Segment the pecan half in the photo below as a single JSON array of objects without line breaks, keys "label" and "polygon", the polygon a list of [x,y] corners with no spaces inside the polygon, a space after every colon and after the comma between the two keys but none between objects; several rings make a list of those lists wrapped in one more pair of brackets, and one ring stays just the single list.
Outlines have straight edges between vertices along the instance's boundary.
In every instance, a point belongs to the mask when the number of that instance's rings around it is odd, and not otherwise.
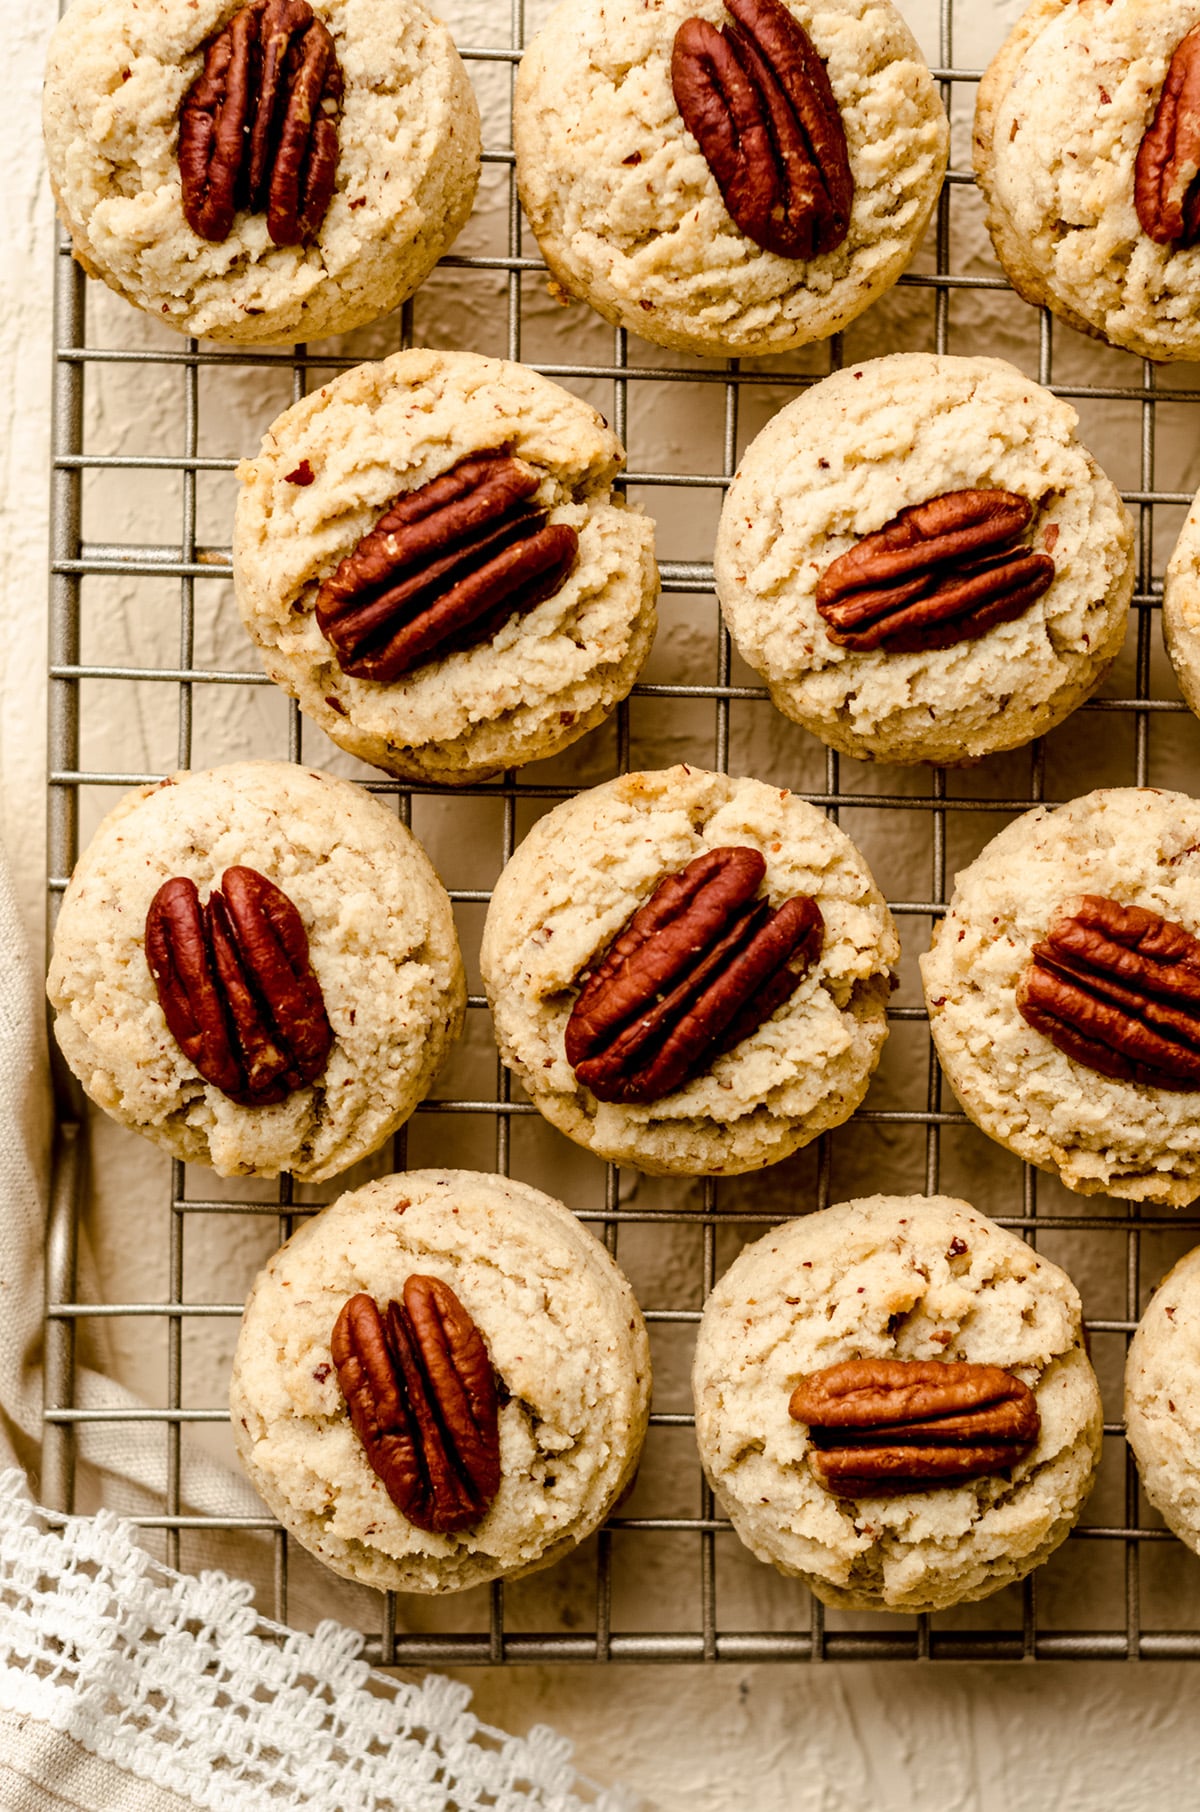
[{"label": "pecan half", "polygon": [[1040,1417],[1033,1391],[1017,1377],[1000,1367],[975,1363],[870,1359],[842,1362],[802,1378],[789,1399],[789,1415],[808,1426],[811,1443],[810,1464],[821,1485],[837,1496],[893,1495],[955,1483],[1009,1468],[1030,1450],[1039,1436]]},{"label": "pecan half", "polygon": [[1143,230],[1155,243],[1192,247],[1200,237],[1200,25],[1188,32],[1174,52],[1153,121],[1141,141],[1135,164],[1134,191],[1136,212]]},{"label": "pecan half", "polygon": [[524,612],[558,592],[577,558],[578,534],[567,524],[549,524],[546,510],[529,503],[540,482],[533,470],[498,449],[468,456],[445,473],[397,499],[319,588],[314,615],[345,673],[377,681],[390,682],[425,661],[486,638],[515,612]]},{"label": "pecan half", "polygon": [[1064,910],[1034,949],[1017,988],[1017,1006],[1023,1018],[1067,1055],[1106,1076],[1180,1092],[1200,1089],[1200,940],[1182,926],[1142,907],[1122,905],[1108,897],[1088,895]]},{"label": "pecan half", "polygon": [[481,1332],[451,1287],[437,1278],[415,1274],[405,1281],[401,1302],[390,1301],[384,1312],[368,1294],[356,1294],[342,1307],[332,1333],[331,1352],[351,1420],[371,1466],[399,1510],[415,1527],[446,1534],[478,1523],[497,1494],[501,1479],[496,1378]]},{"label": "pecan half", "polygon": [[639,1104],[660,1099],[693,1078],[764,1023],[793,993],[823,946],[823,918],[814,898],[794,895],[773,912],[767,899],[754,899],[767,867],[757,849],[723,846],[697,857],[681,872],[666,877],[622,929],[594,969],[585,974],[565,1030],[565,1053],[579,1081],[600,1100]]},{"label": "pecan half", "polygon": [[832,642],[857,651],[916,652],[943,648],[980,637],[997,624],[1019,617],[1050,586],[1056,572],[1053,557],[1018,544],[1033,516],[1033,504],[1024,497],[998,490],[962,490],[908,508],[831,563],[817,584],[816,605]]},{"label": "pecan half", "polygon": [[703,18],[686,19],[675,36],[671,69],[673,93],[682,119],[697,141],[736,226],[758,245],[783,257],[807,260],[835,249],[847,236],[854,190],[843,121],[824,65],[806,32],[780,0],[726,0],[733,21],[719,30]]},{"label": "pecan half", "polygon": [[317,235],[333,194],[339,153],[338,120],[345,83],[332,36],[305,0],[250,0],[207,44],[203,70],[186,95],[180,113],[178,153],[184,217],[200,237],[217,243],[229,237],[236,211],[266,212],[268,233],[274,245],[304,245]]},{"label": "pecan half", "polygon": [[202,1077],[241,1105],[262,1106],[275,1103],[316,1078],[325,1066],[333,1040],[320,985],[311,967],[307,934],[296,907],[276,885],[251,867],[228,868],[202,908],[194,881],[176,876],[159,887],[148,910],[145,931],[146,957],[169,1030]]}]

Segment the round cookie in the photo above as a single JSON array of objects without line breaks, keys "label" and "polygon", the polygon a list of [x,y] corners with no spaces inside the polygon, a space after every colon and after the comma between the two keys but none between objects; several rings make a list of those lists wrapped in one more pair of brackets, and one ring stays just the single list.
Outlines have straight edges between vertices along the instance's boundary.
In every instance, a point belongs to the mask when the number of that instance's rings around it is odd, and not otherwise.
[{"label": "round cookie", "polygon": [[1162,618],[1164,642],[1182,695],[1193,712],[1200,716],[1200,500],[1199,496],[1191,507],[1165,573]]},{"label": "round cookie", "polygon": [[[482,940],[481,969],[502,1058],[520,1079],[540,1112],[564,1134],[608,1160],[658,1174],[737,1174],[778,1161],[851,1115],[865,1094],[886,1037],[890,970],[900,950],[890,913],[856,847],[820,812],[783,789],[680,765],[661,771],[629,774],[563,803],[538,821],[505,867],[493,893]],[[765,862],[763,890],[774,907],[798,894],[815,898],[824,922],[821,950],[786,1003],[689,1081],[647,1104],[599,1099],[579,1081],[565,1051],[565,1038],[580,979],[667,875],[677,874],[705,852],[739,846],[760,852]]]},{"label": "round cookie", "polygon": [[1170,1527],[1193,1551],[1200,1552],[1200,1247],[1179,1261],[1159,1286],[1146,1309],[1130,1343],[1125,1374],[1125,1413],[1127,1437],[1134,1452],[1145,1494]]},{"label": "round cookie", "polygon": [[317,14],[332,36],[344,83],[338,131],[339,152],[333,194],[316,234],[305,244],[273,244],[266,213],[239,209],[224,240],[203,239],[185,219],[178,154],[181,107],[204,65],[205,46],[239,10],[230,0],[74,0],[52,38],[44,96],[44,126],[50,177],[60,212],[82,266],[134,304],[181,332],[234,345],[289,343],[347,331],[388,313],[414,292],[458,233],[471,211],[480,165],[480,115],[468,77],[447,29],[417,0],[317,0]]},{"label": "round cookie", "polygon": [[1183,38],[1200,22],[1197,0],[1033,0],[984,75],[978,95],[974,141],[975,168],[987,205],[987,221],[997,255],[1017,291],[1033,305],[1045,304],[1071,326],[1143,357],[1160,361],[1200,358],[1200,248],[1150,237],[1139,216],[1134,190],[1139,148],[1153,124],[1174,55]]},{"label": "round cookie", "polygon": [[[89,1096],[110,1115],[185,1161],[208,1164],[221,1175],[276,1175],[284,1169],[309,1182],[332,1176],[378,1148],[422,1100],[461,1029],[465,1005],[465,979],[448,898],[421,846],[385,806],[349,782],[288,763],[256,761],[182,774],[127,794],[102,822],[74,870],[59,913],[47,983],[58,1044]],[[188,877],[206,900],[231,867],[250,866],[283,891],[300,917],[333,1039],[327,1062],[313,1081],[269,1105],[243,1105],[201,1075],[168,1026],[147,958],[147,913],[161,886],[173,877]]]},{"label": "round cookie", "polygon": [[[1001,360],[913,353],[893,355],[839,371],[785,406],[750,443],[725,500],[714,555],[716,586],[727,626],[745,661],[765,679],[776,707],[843,753],[863,759],[956,765],[1024,744],[1061,721],[1097,687],[1122,643],[1135,579],[1133,526],[1116,490],[1075,437],[1076,411]],[[818,607],[819,587],[833,563],[907,510],[955,492],[1006,491],[1034,506],[1022,538],[1029,551],[1055,561],[1052,581],[1017,615],[950,646],[852,648],[834,641]]]},{"label": "round cookie", "polygon": [[606,319],[658,344],[706,355],[756,355],[797,347],[840,331],[894,283],[920,243],[939,191],[948,151],[948,123],[915,40],[890,0],[788,0],[787,11],[804,28],[824,63],[844,128],[854,189],[847,236],[839,244],[806,260],[767,250],[735,225],[713,173],[673,96],[671,65],[675,34],[688,19],[730,25],[722,0],[564,0],[526,51],[518,72],[514,110],[514,140],[521,200],[556,285],[584,299]]},{"label": "round cookie", "polygon": [[[1084,1345],[1079,1295],[1066,1274],[963,1202],[946,1197],[878,1196],[841,1204],[787,1223],[746,1248],[711,1293],[701,1319],[693,1373],[697,1438],[705,1472],[742,1541],[760,1558],[802,1579],[824,1603],[844,1609],[926,1612],[977,1599],[1021,1578],[1058,1548],[1077,1518],[1093,1482],[1103,1440],[1100,1394]],[[833,1496],[813,1471],[811,1430],[788,1413],[791,1394],[802,1377],[849,1360],[963,1362],[1005,1368],[1033,1392],[1041,1422],[1035,1446],[1008,1469],[943,1486],[858,1497]]]},{"label": "round cookie", "polygon": [[[268,673],[336,743],[360,758],[405,778],[462,784],[561,751],[603,720],[630,690],[654,640],[657,586],[653,522],[611,490],[625,452],[597,411],[525,366],[468,353],[412,350],[348,371],[286,411],[267,432],[258,458],[243,462],[233,544],[235,584],[242,613]],[[398,498],[424,487],[472,455],[496,449],[510,454],[538,485],[527,502],[548,512],[549,523],[578,537],[574,563],[561,587],[530,609],[514,612],[476,644],[429,655],[394,679],[382,680],[345,673],[313,610],[321,586]]]},{"label": "round cookie", "polygon": [[920,964],[932,1034],[943,1069],[964,1110],[990,1137],[1079,1192],[1184,1207],[1200,1195],[1200,1124],[1196,1094],[1110,1076],[1079,1061],[1026,1021],[1018,1007],[1018,990],[1026,983],[1034,947],[1043,944],[1062,911],[1088,895],[1147,910],[1194,933],[1200,928],[1200,803],[1178,792],[1124,788],[1098,790],[1055,809],[1039,806],[1008,825],[956,879],[954,896]]},{"label": "round cookie", "polygon": [[[438,1594],[530,1572],[563,1557],[597,1527],[633,1478],[648,1422],[651,1381],[648,1335],[630,1286],[601,1243],[561,1204],[538,1190],[500,1176],[457,1170],[420,1170],[378,1180],[346,1195],[300,1227],[259,1276],[248,1297],[233,1367],[230,1412],[238,1451],[255,1487],[284,1526],[336,1573],[380,1589]],[[452,1534],[429,1533],[411,1523],[388,1495],[352,1425],[331,1355],[331,1331],[346,1300],[362,1291],[382,1305],[399,1297],[410,1275],[433,1276],[450,1286],[482,1334],[499,1382],[501,1479],[498,1493],[481,1522]]]}]

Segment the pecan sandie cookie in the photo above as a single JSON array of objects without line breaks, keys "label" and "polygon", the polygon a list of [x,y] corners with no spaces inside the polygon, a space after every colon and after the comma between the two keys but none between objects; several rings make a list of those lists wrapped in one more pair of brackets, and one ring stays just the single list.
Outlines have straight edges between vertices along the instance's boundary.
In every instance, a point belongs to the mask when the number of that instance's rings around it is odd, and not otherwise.
[{"label": "pecan sandie cookie", "polygon": [[1200,1553],[1200,1378],[1195,1359],[1200,1346],[1200,1246],[1181,1258],[1158,1286],[1145,1309],[1129,1347],[1125,1375],[1125,1413],[1128,1436],[1147,1498],[1175,1534],[1195,1552]]},{"label": "pecan sandie cookie", "polygon": [[1123,641],[1134,581],[1133,526],[1115,488],[1076,437],[1077,417],[1072,407],[1000,360],[913,353],[860,362],[814,386],[780,411],[746,449],[723,508],[713,561],[725,621],[743,657],[765,679],[776,707],[843,753],[870,760],[958,765],[1023,744],[1058,724],[1099,685]]},{"label": "pecan sandie cookie", "polygon": [[270,426],[257,457],[243,462],[233,544],[235,586],[242,614],[268,673],[334,741],[358,757],[406,778],[465,784],[561,751],[602,721],[631,688],[654,640],[658,583],[652,521],[612,489],[625,452],[599,412],[525,366],[472,353],[412,350],[346,372],[286,411]]},{"label": "pecan sandie cookie", "polygon": [[521,200],[561,297],[581,296],[606,319],[658,344],[703,354],[755,355],[800,346],[840,331],[895,282],[921,241],[946,168],[947,121],[915,39],[889,0],[589,0],[564,0],[529,46],[519,68],[514,111],[514,140]]},{"label": "pecan sandie cookie", "polygon": [[857,848],[821,812],[779,787],[682,766],[627,775],[566,802],[539,820],[512,857],[494,891],[482,942],[481,966],[501,1053],[552,1125],[603,1157],[660,1175],[737,1174],[777,1162],[851,1115],[864,1096],[887,1034],[886,1005],[899,946],[890,914]]},{"label": "pecan sandie cookie", "polygon": [[91,1098],[109,1114],[185,1161],[208,1164],[223,1175],[275,1175],[284,1169],[311,1181],[335,1175],[379,1147],[423,1099],[463,1024],[465,981],[448,897],[419,843],[385,805],[351,783],[295,764],[257,761],[181,774],[130,793],[105,817],[76,866],[59,913],[47,984],[59,1046]]},{"label": "pecan sandie cookie", "polygon": [[530,1572],[567,1555],[598,1525],[633,1478],[648,1420],[652,1371],[646,1329],[631,1288],[602,1244],[561,1202],[505,1176],[432,1168],[386,1177],[349,1192],[303,1225],[261,1271],[248,1297],[233,1367],[230,1407],[236,1447],[253,1485],[286,1528],[335,1572],[378,1589],[440,1594]]},{"label": "pecan sandie cookie", "polygon": [[876,1195],[803,1215],[745,1247],[704,1304],[693,1370],[697,1440],[707,1476],[742,1541],[762,1560],[801,1578],[824,1603],[843,1609],[927,1612],[985,1597],[1043,1562],[1069,1533],[1092,1487],[1103,1440],[1100,1392],[1086,1351],[1079,1294],[1065,1273],[962,1201],[946,1197]]},{"label": "pecan sandie cookie", "polygon": [[1184,794],[1151,788],[1101,789],[1055,809],[1040,806],[1007,826],[957,878],[953,898],[921,966],[931,1030],[943,1069],[965,1111],[991,1137],[1080,1192],[1184,1207],[1200,1195],[1200,805]]},{"label": "pecan sandie cookie", "polygon": [[999,260],[1018,292],[1033,304],[1045,304],[1073,327],[1150,360],[1192,360],[1200,356],[1200,253],[1196,183],[1199,118],[1194,97],[1200,67],[1200,2],[1191,0],[1033,0],[994,59],[980,86],[975,125],[975,166],[987,205],[987,221]]},{"label": "pecan sandie cookie", "polygon": [[470,82],[447,29],[417,0],[147,0],[74,0],[52,38],[44,96],[44,127],[51,184],[80,263],[125,298],[180,332],[234,344],[289,343],[347,331],[386,314],[412,294],[457,234],[471,211],[480,167],[479,113]]}]

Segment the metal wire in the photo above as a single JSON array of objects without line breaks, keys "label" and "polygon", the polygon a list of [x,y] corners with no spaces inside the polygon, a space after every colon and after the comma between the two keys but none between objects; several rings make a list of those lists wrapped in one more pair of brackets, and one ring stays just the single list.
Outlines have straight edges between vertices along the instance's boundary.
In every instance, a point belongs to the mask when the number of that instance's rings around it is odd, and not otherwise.
[{"label": "metal wire", "polygon": [[[85,332],[86,282],[61,241],[56,283],[49,699],[48,911],[51,922],[76,856],[83,789],[121,789],[161,777],[81,764],[81,711],[90,686],[113,680],[177,691],[177,763],[191,764],[194,704],[201,688],[267,686],[261,673],[208,668],[196,658],[196,631],[212,580],[229,581],[229,547],[197,544],[197,475],[232,470],[236,458],[199,455],[198,426],[206,374],[226,368],[290,371],[293,400],[303,395],[312,370],[327,373],[358,362],[296,348],[292,353],[89,346]],[[733,1628],[722,1614],[722,1559],[738,1547],[690,1453],[683,1462],[693,1486],[694,1514],[615,1514],[597,1540],[591,1628],[512,1628],[498,1584],[469,1628],[405,1629],[409,1606],[387,1594],[367,1628],[369,1657],[385,1664],[647,1661],[1200,1658],[1200,1629],[1144,1629],[1139,1611],[1141,1551],[1174,1539],[1141,1515],[1133,1460],[1126,1451],[1122,1517],[1077,1529],[1067,1556],[1101,1550],[1122,1570],[1123,1615],[1096,1629],[1059,1628],[1040,1613],[1036,1584],[988,1602],[963,1619],[889,1619],[884,1627],[858,1628],[812,1601],[787,1628]],[[166,1487],[161,1511],[137,1520],[161,1534],[168,1562],[177,1563],[185,1532],[270,1531],[274,1546],[272,1616],[287,1619],[288,1540],[269,1517],[200,1517],[181,1507],[182,1430],[228,1419],[224,1407],[184,1404],[184,1328],[240,1315],[240,1303],[198,1301],[185,1258],[186,1228],[210,1215],[273,1217],[284,1240],[301,1212],[286,1178],[270,1202],[226,1198],[209,1175],[171,1166],[166,1299],[85,1303],[77,1295],[77,1231],[84,1177],[81,1095],[59,1067],[59,1142],[47,1246],[44,1494],[52,1510],[73,1507],[75,1431],[81,1424],[162,1423],[166,1438]],[[536,365],[551,378],[608,382],[614,428],[631,451],[626,487],[724,490],[737,466],[740,397],[761,385],[813,382],[770,368],[690,369],[632,361],[625,332],[616,330],[608,362]],[[1155,489],[1156,371],[1147,363],[1133,386],[1055,383],[1053,320],[1041,314],[1038,379],[1064,397],[1137,403],[1142,417],[1138,488],[1123,493],[1139,520],[1136,677],[1131,696],[1093,700],[1075,721],[1078,734],[1097,734],[1107,716],[1133,723],[1130,779],[1144,785],[1150,773],[1152,726],[1186,707],[1151,690],[1151,648],[1162,585],[1153,564],[1155,506],[1190,504],[1189,491]],[[945,906],[949,833],[982,813],[1000,822],[1045,800],[1045,752],[1032,746],[1024,794],[993,798],[941,770],[919,777],[912,792],[874,792],[871,771],[826,751],[823,787],[799,793],[836,817],[844,810],[903,813],[929,851],[927,897],[890,902],[920,946]],[[608,1166],[601,1206],[579,1211],[618,1256],[622,1231],[644,1225],[692,1230],[695,1289],[681,1301],[644,1304],[652,1334],[691,1326],[728,1253],[728,1228],[748,1234],[788,1217],[784,1210],[727,1205],[729,1184],[680,1185],[673,1206],[622,1201],[619,1173]],[[179,584],[178,662],[158,667],[83,661],[81,654],[85,579],[143,575]],[[1128,1339],[1139,1317],[1141,1243],[1148,1235],[1200,1234],[1200,1216],[1145,1213],[1120,1205],[1039,1212],[1037,1173],[1027,1167],[1001,1222],[1034,1243],[1044,1235],[1090,1236],[1124,1252],[1124,1314],[1089,1319],[1090,1333]],[[75,1332],[81,1323],[131,1319],[166,1324],[166,1405],[137,1411],[84,1409],[75,1400]],[[89,376],[111,366],[151,367],[184,389],[179,451],[130,456],[87,443],[83,403]],[[676,473],[640,467],[630,438],[631,386],[718,386],[723,406],[720,471]],[[83,476],[98,471],[179,474],[181,510],[179,542],[93,543],[82,540]],[[864,1108],[849,1128],[818,1141],[806,1205],[824,1207],[832,1198],[835,1153],[856,1128],[924,1129],[921,1188],[939,1188],[944,1131],[968,1126],[962,1113],[943,1105],[940,1070],[926,1036],[923,1105]],[[712,704],[712,730],[698,759],[723,771],[729,766],[732,711],[770,712],[764,688],[733,682],[730,639],[718,627],[710,683],[641,683],[631,697],[664,714],[698,700]],[[379,777],[368,783],[408,820],[413,799],[494,800],[498,809],[497,873],[517,842],[521,806],[569,796],[573,788],[506,774],[501,781],[465,788],[411,787]],[[950,351],[954,294],[1007,289],[1003,280],[952,270],[952,208],[973,177],[952,169],[938,207],[933,272],[907,274],[901,284],[933,293],[935,349]],[[510,150],[495,147],[484,160],[508,171],[507,249],[503,255],[446,258],[445,268],[506,274],[508,357],[522,357],[522,280],[545,267],[526,250]],[[695,1558],[695,1590],[673,1605],[665,1627],[644,1628],[617,1613],[616,1584],[635,1605],[667,1536]],[[494,1128],[494,1168],[509,1172],[514,1128],[538,1116],[497,1061],[494,1094],[426,1101],[417,1116],[488,1116]],[[980,72],[953,65],[953,0],[942,0],[937,77],[948,111],[954,88],[977,82]],[[664,561],[664,595],[712,599],[708,561]],[[468,63],[516,66],[524,38],[523,0],[512,0],[508,44],[463,49]],[[631,764],[630,706],[616,713],[615,771]],[[693,1423],[687,1412],[655,1410],[649,1443]],[[293,704],[283,754],[300,759],[303,724]],[[450,889],[458,907],[479,907],[490,895],[476,887]],[[1124,1444],[1120,1421],[1106,1423],[1108,1471]],[[898,1005],[894,1022],[923,1023],[923,1007]],[[1200,403],[1200,390],[1170,390],[1171,404]],[[829,343],[830,370],[843,361],[839,337]],[[401,344],[411,336],[412,305],[401,315]],[[393,1156],[403,1168],[408,1142],[401,1133]]]}]

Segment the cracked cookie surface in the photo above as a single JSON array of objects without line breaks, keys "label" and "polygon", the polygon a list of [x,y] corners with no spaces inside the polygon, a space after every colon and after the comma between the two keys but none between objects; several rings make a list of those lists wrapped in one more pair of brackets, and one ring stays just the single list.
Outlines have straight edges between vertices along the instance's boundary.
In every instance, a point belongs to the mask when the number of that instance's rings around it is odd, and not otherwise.
[{"label": "cracked cookie surface", "polygon": [[[651,1359],[645,1326],[629,1285],[602,1245],[564,1206],[536,1189],[500,1176],[459,1170],[419,1170],[381,1179],[347,1194],[303,1225],[270,1261],[250,1291],[234,1361],[230,1408],[237,1448],[253,1484],[285,1526],[336,1573],[377,1588],[429,1593],[452,1591],[541,1568],[566,1555],[598,1525],[633,1476],[648,1420]],[[480,1330],[502,1384],[500,1415],[501,1484],[479,1524],[452,1534],[433,1534],[408,1523],[369,1464],[341,1395],[330,1352],[330,1332],[346,1299],[361,1291],[386,1304],[415,1272],[448,1283]]]},{"label": "cracked cookie surface", "polygon": [[[625,451],[597,411],[523,365],[463,352],[412,350],[348,371],[285,412],[268,430],[257,458],[243,462],[233,544],[235,582],[241,613],[268,673],[335,742],[359,758],[407,778],[462,784],[559,752],[602,721],[631,688],[655,636],[657,583],[653,522],[611,490]],[[488,639],[423,663],[386,684],[344,674],[312,611],[319,587],[400,492],[416,490],[473,453],[504,447],[540,479],[532,502],[578,534],[576,564],[560,589],[531,610],[508,618]]]},{"label": "cracked cookie surface", "polygon": [[1185,35],[1200,22],[1199,0],[1034,0],[992,62],[981,82],[975,124],[975,168],[987,205],[987,220],[998,257],[1018,292],[1034,305],[1046,304],[1073,327],[1141,356],[1160,361],[1200,358],[1200,247],[1155,243],[1142,228],[1135,206],[1134,175],[1139,146],[1152,122],[1174,53]]},{"label": "cracked cookie surface", "polygon": [[[776,1162],[849,1117],[863,1099],[886,1037],[890,970],[900,952],[892,918],[858,849],[819,811],[783,789],[682,766],[628,775],[567,801],[538,821],[506,867],[494,891],[483,936],[481,966],[500,1050],[545,1117],[569,1137],[610,1160],[659,1174],[735,1174]],[[824,921],[823,948],[786,1004],[700,1075],[661,1099],[639,1106],[598,1101],[578,1082],[565,1054],[564,1039],[577,977],[667,874],[677,873],[704,851],[732,845],[758,848],[767,864],[762,890],[775,907],[798,893],[815,897]]]},{"label": "cracked cookie surface", "polygon": [[527,50],[518,72],[513,135],[522,203],[554,279],[566,291],[584,298],[605,318],[659,344],[704,354],[754,355],[803,345],[839,331],[896,281],[923,237],[945,170],[949,129],[925,62],[906,24],[888,0],[789,0],[788,9],[808,33],[827,70],[846,134],[855,190],[848,237],[831,251],[805,262],[766,252],[736,227],[696,140],[685,126],[672,93],[670,65],[675,34],[687,18],[728,22],[721,0],[565,0]]},{"label": "cracked cookie surface", "polygon": [[[776,707],[840,751],[864,759],[956,765],[1024,744],[1061,721],[1098,686],[1123,642],[1135,576],[1133,524],[1115,488],[1076,438],[1076,411],[1001,360],[912,353],[859,363],[809,389],[770,420],[744,454],[722,512],[714,558],[717,590],[726,622],[743,658],[765,679]],[[1053,556],[1057,567],[1050,588],[1017,617],[956,646],[918,652],[856,651],[834,644],[817,609],[817,585],[832,561],[909,507],[957,490],[992,488],[1016,493],[1036,505],[1026,543]]]},{"label": "cracked cookie surface", "polygon": [[238,211],[229,237],[215,244],[200,238],[184,220],[177,153],[180,106],[203,65],[204,46],[238,9],[228,0],[75,0],[52,37],[44,96],[44,126],[51,185],[80,263],[130,302],[183,333],[241,345],[288,343],[344,332],[386,314],[413,293],[457,234],[471,212],[480,164],[479,113],[469,80],[447,29],[417,0],[319,0],[318,15],[330,30],[345,79],[336,185],[327,213],[311,245],[279,247],[270,242],[265,215]]},{"label": "cracked cookie surface", "polygon": [[[379,1147],[428,1092],[444,1057],[460,1033],[465,1006],[465,980],[448,897],[421,846],[386,807],[352,783],[293,764],[260,761],[177,775],[158,785],[133,791],[103,820],[76,866],[59,914],[47,984],[59,1046],[90,1097],[109,1114],[186,1162],[206,1163],[223,1175],[276,1175],[284,1169],[313,1182],[336,1174]],[[242,1107],[199,1075],[169,1031],[145,955],[146,912],[158,888],[174,875],[190,877],[204,897],[230,866],[250,865],[283,889],[302,919],[335,1042],[317,1080],[272,1106]]]},{"label": "cracked cookie surface", "polygon": [[943,1071],[966,1112],[990,1137],[1080,1192],[1183,1207],[1200,1196],[1200,1130],[1195,1095],[1109,1078],[1069,1057],[1024,1020],[1017,1008],[1017,987],[1034,949],[1067,902],[1089,893],[1147,909],[1195,933],[1200,930],[1200,803],[1186,795],[1151,788],[1100,789],[1055,809],[1041,806],[1010,823],[956,879],[953,898],[920,965],[931,1029]]},{"label": "cracked cookie surface", "polygon": [[[881,1195],[836,1205],[782,1225],[742,1251],[704,1305],[693,1371],[697,1437],[705,1471],[742,1540],[760,1558],[802,1579],[824,1603],[843,1609],[923,1612],[981,1598],[1027,1574],[1066,1538],[1091,1488],[1103,1438],[1099,1388],[1084,1349],[1079,1295],[1065,1273],[959,1199]],[[820,1485],[808,1462],[809,1430],[789,1416],[789,1399],[800,1377],[849,1359],[961,1360],[1004,1367],[1034,1390],[1041,1423],[1037,1444],[1006,1473],[992,1473],[961,1484],[888,1496],[836,1499]]]}]

